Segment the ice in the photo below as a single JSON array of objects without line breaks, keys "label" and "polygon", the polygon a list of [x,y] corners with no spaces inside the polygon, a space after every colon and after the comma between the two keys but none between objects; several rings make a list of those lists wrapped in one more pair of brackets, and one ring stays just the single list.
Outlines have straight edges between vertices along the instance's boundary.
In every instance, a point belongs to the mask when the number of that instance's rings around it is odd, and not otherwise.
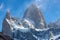
[{"label": "ice", "polygon": [[[28,23],[26,24],[30,26],[30,28],[27,27],[26,29],[22,24],[20,25],[16,24],[14,20],[10,19],[10,20],[6,18],[6,20],[10,26],[11,30],[15,32],[18,30],[21,32],[25,33],[30,32],[31,28],[35,30],[36,31],[45,31],[49,30],[49,28],[45,28],[41,29],[34,28],[34,26],[31,22],[33,21],[30,22],[29,20],[25,19],[24,22]],[[49,39],[54,39],[54,40],[58,38],[59,36],[60,38],[60,34],[55,36],[54,37],[54,34],[52,38]],[[40,38],[33,34],[33,38],[34,37],[38,40],[40,40]],[[15,38],[14,38],[14,40],[20,40]],[[41,39],[44,40],[46,39]],[[16,30],[13,30],[14,29]],[[59,40],[60,40],[60,39],[59,38]]]},{"label": "ice", "polygon": [[54,39],[58,39],[56,38],[60,37],[60,34],[55,36],[54,35]]},{"label": "ice", "polygon": [[39,29],[35,28],[36,31],[46,31],[50,29],[48,28],[44,29],[46,28],[42,29]]},{"label": "ice", "polygon": [[18,29],[22,32],[29,32],[29,28],[25,28],[21,25],[17,25],[13,20],[10,20],[6,19],[9,24],[13,26],[12,28],[11,26],[12,31],[13,29],[18,30]]},{"label": "ice", "polygon": [[39,38],[33,34],[33,38],[34,36],[37,40]]},{"label": "ice", "polygon": [[28,24],[30,28],[34,29],[33,21],[25,19],[24,18],[24,22],[26,22],[27,26]]}]

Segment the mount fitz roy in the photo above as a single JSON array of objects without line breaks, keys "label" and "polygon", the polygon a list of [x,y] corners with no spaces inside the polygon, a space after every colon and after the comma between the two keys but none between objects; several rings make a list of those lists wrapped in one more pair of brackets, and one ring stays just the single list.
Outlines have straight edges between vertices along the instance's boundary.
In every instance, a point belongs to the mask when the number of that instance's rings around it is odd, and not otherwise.
[{"label": "mount fitz roy", "polygon": [[41,12],[37,7],[35,4],[32,4],[31,6],[27,8],[22,19],[11,16],[10,17],[10,12],[8,11],[7,10],[6,15],[3,21],[2,26],[2,33],[3,31],[4,35],[8,35],[9,36],[14,40],[59,40],[60,38],[60,27],[59,23],[60,25],[60,20],[57,21],[53,23],[50,23],[47,25]]}]

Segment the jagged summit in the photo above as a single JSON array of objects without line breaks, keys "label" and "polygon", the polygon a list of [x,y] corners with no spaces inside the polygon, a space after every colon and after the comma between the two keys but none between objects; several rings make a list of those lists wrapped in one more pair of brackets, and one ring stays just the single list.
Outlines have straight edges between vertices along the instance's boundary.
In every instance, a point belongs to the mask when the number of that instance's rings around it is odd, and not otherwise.
[{"label": "jagged summit", "polygon": [[33,21],[35,22],[35,27],[38,28],[45,28],[46,26],[46,24],[41,12],[37,7],[35,4],[32,4],[31,6],[27,8],[23,17],[24,18],[28,18]]},{"label": "jagged summit", "polygon": [[[37,12],[38,15],[38,12],[40,12],[39,10],[35,4],[30,5],[26,10],[24,15],[23,18],[25,18],[27,16],[26,14],[28,14],[29,17],[29,13],[30,15],[35,13],[33,13],[33,10],[34,12]],[[30,14],[30,13],[32,13]]]},{"label": "jagged summit", "polygon": [[38,5],[35,5],[34,3],[32,4],[27,8],[31,8],[29,9],[33,8],[38,9],[37,6]]},{"label": "jagged summit", "polygon": [[10,19],[10,11],[8,10],[7,9],[5,18]]}]

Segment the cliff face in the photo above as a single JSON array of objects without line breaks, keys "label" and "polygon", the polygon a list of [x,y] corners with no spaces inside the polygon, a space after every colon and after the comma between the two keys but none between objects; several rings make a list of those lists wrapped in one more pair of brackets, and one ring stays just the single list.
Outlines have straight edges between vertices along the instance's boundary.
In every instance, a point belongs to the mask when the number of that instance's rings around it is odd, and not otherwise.
[{"label": "cliff face", "polygon": [[7,10],[6,15],[3,21],[2,26],[2,30],[3,34],[8,35],[11,37],[12,37],[12,32],[9,24],[6,19],[10,19],[10,14]]},{"label": "cliff face", "polygon": [[28,18],[33,21],[34,21],[35,25],[35,28],[37,28],[41,29],[46,28],[46,24],[42,14],[41,11],[40,12],[36,5],[32,4],[31,6],[27,8],[24,14],[23,18],[29,19]]}]

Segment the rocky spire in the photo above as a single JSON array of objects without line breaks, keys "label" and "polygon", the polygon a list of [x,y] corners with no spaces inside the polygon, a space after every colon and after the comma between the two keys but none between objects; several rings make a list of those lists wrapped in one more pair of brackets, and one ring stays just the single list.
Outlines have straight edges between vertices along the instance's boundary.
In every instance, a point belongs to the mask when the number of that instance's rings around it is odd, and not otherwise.
[{"label": "rocky spire", "polygon": [[24,18],[28,18],[35,22],[35,27],[38,28],[42,28],[40,29],[45,28],[46,28],[46,24],[41,12],[37,7],[35,4],[32,4],[31,6],[27,8],[23,17]]},{"label": "rocky spire", "polygon": [[10,10],[8,9],[6,13],[6,14],[5,18],[10,19]]},{"label": "rocky spire", "polygon": [[7,10],[6,15],[3,21],[2,26],[2,30],[3,34],[8,35],[11,37],[12,36],[12,32],[10,26],[7,21],[6,18],[9,20],[10,18],[10,12],[11,11]]}]

